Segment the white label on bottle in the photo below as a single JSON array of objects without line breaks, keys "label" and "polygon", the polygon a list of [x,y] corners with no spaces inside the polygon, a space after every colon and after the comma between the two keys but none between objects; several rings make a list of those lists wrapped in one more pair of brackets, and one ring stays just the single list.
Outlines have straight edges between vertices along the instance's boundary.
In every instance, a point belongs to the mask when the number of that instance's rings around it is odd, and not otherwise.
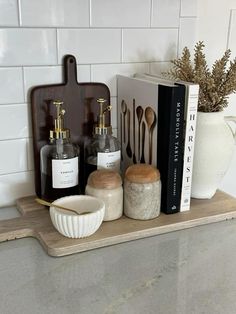
[{"label": "white label on bottle", "polygon": [[67,188],[72,187],[78,185],[78,157],[73,157],[75,158],[61,160],[57,160],[53,159],[52,162],[52,184],[53,188]]},{"label": "white label on bottle", "polygon": [[104,153],[98,152],[97,157],[97,169],[109,169],[113,170],[120,171],[120,154],[121,156],[120,149],[119,151]]}]

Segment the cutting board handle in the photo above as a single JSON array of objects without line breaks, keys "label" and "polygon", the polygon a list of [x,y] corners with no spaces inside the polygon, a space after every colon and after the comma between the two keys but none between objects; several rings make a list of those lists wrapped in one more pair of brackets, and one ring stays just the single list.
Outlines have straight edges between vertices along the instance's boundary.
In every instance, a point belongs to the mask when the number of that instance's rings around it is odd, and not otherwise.
[{"label": "cutting board handle", "polygon": [[0,242],[27,237],[33,237],[34,235],[34,231],[32,227],[33,225],[31,220],[26,217],[21,216],[16,218],[5,220],[0,221]]},{"label": "cutting board handle", "polygon": [[73,85],[78,84],[77,79],[77,71],[76,58],[72,55],[66,55],[64,58],[64,81],[66,85]]}]

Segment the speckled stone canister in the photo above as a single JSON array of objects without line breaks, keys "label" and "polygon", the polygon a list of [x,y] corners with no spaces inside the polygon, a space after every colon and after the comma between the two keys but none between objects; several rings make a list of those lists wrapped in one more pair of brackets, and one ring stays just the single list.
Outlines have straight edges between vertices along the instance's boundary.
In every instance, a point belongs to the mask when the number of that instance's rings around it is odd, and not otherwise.
[{"label": "speckled stone canister", "polygon": [[152,219],[156,217],[160,214],[161,188],[160,174],[159,170],[150,165],[142,164],[137,164],[131,166],[126,170],[124,182],[124,214],[128,217],[135,219],[144,220]]}]

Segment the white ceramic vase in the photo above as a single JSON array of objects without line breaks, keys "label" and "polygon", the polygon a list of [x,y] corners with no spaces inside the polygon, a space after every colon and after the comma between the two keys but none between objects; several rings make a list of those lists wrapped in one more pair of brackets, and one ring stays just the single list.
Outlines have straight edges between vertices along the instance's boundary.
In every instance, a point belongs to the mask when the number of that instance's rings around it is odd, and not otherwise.
[{"label": "white ceramic vase", "polygon": [[209,199],[213,197],[218,187],[220,182],[228,168],[233,154],[235,141],[236,141],[236,134],[227,123],[228,121],[232,121],[236,123],[236,117],[229,116],[224,118],[224,112],[214,112],[210,113],[198,112],[197,120],[196,133],[194,152],[193,171],[192,184],[191,197],[202,199]]}]

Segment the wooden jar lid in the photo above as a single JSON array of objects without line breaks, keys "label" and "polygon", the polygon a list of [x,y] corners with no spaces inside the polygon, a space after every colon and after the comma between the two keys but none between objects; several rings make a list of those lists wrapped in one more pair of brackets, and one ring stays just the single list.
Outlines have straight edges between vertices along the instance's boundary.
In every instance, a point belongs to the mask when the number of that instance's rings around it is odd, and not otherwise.
[{"label": "wooden jar lid", "polygon": [[133,183],[151,183],[160,180],[160,173],[158,169],[150,165],[144,164],[136,164],[131,166],[126,170],[125,177],[127,180]]},{"label": "wooden jar lid", "polygon": [[87,184],[92,187],[100,189],[113,189],[121,186],[122,184],[122,180],[118,172],[111,170],[105,169],[101,169],[93,172],[89,175]]}]

